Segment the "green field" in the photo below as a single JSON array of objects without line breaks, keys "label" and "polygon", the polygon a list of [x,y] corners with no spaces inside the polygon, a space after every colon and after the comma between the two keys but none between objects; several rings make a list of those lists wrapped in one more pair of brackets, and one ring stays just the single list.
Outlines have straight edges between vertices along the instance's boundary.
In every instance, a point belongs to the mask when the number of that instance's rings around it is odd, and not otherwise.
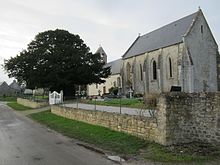
[{"label": "green field", "polygon": [[108,99],[110,100],[102,101],[86,100],[82,100],[83,103],[92,104],[102,105],[109,106],[115,106],[119,107],[121,103],[122,108],[123,107],[139,108],[141,108],[143,107],[143,101],[142,101],[138,99],[121,99],[121,102],[120,99]]}]

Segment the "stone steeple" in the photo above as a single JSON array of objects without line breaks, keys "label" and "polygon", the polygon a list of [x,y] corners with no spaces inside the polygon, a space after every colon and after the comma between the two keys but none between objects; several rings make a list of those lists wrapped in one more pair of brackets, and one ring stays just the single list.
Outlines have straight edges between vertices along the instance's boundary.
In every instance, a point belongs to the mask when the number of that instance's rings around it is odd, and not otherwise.
[{"label": "stone steeple", "polygon": [[100,45],[97,51],[96,52],[96,53],[100,53],[100,54],[102,58],[106,65],[107,61],[107,55],[101,45]]}]

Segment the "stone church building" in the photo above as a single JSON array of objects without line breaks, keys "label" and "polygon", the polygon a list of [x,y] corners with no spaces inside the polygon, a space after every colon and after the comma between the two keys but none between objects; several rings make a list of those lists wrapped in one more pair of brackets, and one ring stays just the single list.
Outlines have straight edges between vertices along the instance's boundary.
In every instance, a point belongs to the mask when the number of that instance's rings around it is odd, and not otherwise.
[{"label": "stone church building", "polygon": [[144,94],[153,93],[169,92],[172,86],[178,86],[181,91],[190,93],[195,92],[203,92],[201,91],[213,92],[218,91],[220,87],[219,71],[220,71],[218,46],[201,9],[194,13],[169,24],[144,35],[138,37],[132,44],[122,57],[121,75],[122,77],[122,90],[125,95],[131,88],[136,93],[140,93]]}]

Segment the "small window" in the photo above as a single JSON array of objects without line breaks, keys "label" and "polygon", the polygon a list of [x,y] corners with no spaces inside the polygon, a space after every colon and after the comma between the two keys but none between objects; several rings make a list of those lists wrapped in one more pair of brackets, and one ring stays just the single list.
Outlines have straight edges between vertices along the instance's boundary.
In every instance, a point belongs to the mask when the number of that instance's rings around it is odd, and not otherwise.
[{"label": "small window", "polygon": [[203,35],[203,25],[201,25],[201,32]]},{"label": "small window", "polygon": [[98,84],[96,84],[96,89],[98,89]]},{"label": "small window", "polygon": [[153,79],[156,80],[157,78],[157,70],[156,61],[153,61]]},{"label": "small window", "polygon": [[172,62],[170,57],[169,59],[169,67],[170,77],[172,78],[173,77],[172,72]]},{"label": "small window", "polygon": [[143,76],[142,65],[140,63],[140,80],[143,81]]},{"label": "small window", "polygon": [[116,81],[114,81],[113,84],[114,87],[116,87]]}]

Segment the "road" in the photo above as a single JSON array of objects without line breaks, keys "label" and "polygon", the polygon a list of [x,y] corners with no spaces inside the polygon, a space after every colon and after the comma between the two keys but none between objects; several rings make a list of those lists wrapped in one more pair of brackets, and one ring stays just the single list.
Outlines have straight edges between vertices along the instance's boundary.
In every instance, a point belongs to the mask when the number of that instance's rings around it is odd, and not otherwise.
[{"label": "road", "polygon": [[113,113],[118,113],[131,115],[142,116],[149,117],[151,116],[149,112],[150,111],[145,109],[143,110],[137,108],[121,107],[121,109],[120,111],[120,107],[106,106],[100,105],[96,105],[80,103],[76,104],[78,103],[66,103],[67,104],[62,104],[64,105],[62,106],[69,107],[77,108],[77,106],[81,109],[91,110],[95,110],[108,112]]},{"label": "road", "polygon": [[105,158],[105,156],[94,152],[79,146],[76,143],[77,141],[63,136],[50,130],[26,117],[20,113],[14,111],[8,107],[2,102],[0,102],[0,165],[111,165],[115,163]]}]

